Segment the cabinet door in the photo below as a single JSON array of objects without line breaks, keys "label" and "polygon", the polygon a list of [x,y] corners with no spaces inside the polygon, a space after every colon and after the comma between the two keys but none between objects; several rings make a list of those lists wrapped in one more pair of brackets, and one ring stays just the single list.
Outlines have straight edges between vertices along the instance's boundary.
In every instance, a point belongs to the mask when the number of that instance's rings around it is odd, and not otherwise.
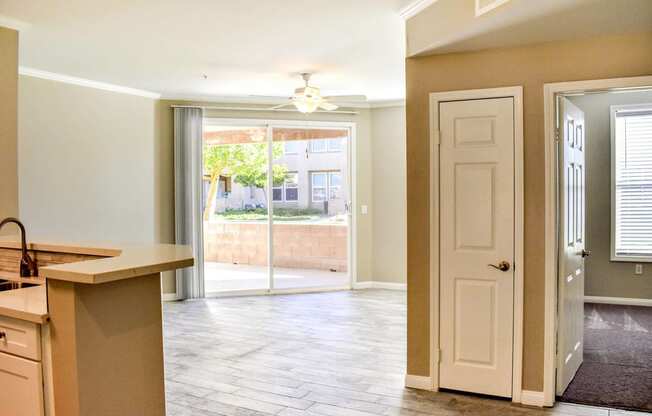
[{"label": "cabinet door", "polygon": [[3,353],[0,353],[0,414],[4,415],[21,416],[44,416],[43,395],[42,372],[40,363]]}]

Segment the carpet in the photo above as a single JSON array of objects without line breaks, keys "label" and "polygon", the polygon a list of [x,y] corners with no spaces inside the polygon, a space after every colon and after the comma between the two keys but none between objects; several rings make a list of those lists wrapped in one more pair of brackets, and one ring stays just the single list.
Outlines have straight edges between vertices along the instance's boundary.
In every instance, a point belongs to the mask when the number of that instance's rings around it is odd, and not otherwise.
[{"label": "carpet", "polygon": [[585,304],[584,361],[573,380],[560,399],[567,402],[652,412],[652,308],[646,307],[597,304]]}]

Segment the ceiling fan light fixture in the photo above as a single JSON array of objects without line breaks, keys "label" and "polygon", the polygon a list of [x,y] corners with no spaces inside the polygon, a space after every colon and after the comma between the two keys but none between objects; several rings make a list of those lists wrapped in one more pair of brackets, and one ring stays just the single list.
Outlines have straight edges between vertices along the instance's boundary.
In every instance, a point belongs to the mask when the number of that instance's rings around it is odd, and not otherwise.
[{"label": "ceiling fan light fixture", "polygon": [[306,114],[315,112],[318,108],[321,101],[321,99],[316,99],[304,97],[295,97],[292,102],[295,106],[299,112]]}]

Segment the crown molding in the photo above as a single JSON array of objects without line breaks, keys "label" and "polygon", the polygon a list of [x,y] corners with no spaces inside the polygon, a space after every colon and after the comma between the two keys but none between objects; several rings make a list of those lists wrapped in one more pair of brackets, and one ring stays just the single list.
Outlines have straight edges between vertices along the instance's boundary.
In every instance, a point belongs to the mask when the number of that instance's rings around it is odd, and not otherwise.
[{"label": "crown molding", "polygon": [[0,14],[0,27],[5,27],[14,30],[19,31],[19,32],[27,29],[32,25],[28,23],[5,15]]},{"label": "crown molding", "polygon": [[[164,100],[177,101],[185,101],[197,103],[241,104],[265,106],[263,105],[276,105],[288,103],[288,98],[280,97],[276,98],[272,97],[240,96],[219,96],[201,95],[169,94],[163,94],[160,98]],[[346,108],[352,108],[371,109],[378,108],[401,107],[405,106],[405,99],[394,99],[392,100],[382,100],[352,103],[344,103],[339,107]]]},{"label": "crown molding", "polygon": [[405,21],[415,16],[438,0],[416,0],[399,10],[399,14]]},{"label": "crown molding", "polygon": [[22,75],[49,80],[75,85],[102,90],[119,93],[155,99],[159,99],[161,94],[143,90],[97,81],[60,74],[22,66],[20,66],[18,71],[20,75]]},{"label": "crown molding", "polygon": [[404,107],[406,105],[406,101],[404,99],[401,99],[397,100],[389,100],[375,101],[369,102],[369,105],[371,109],[385,108],[400,107]]}]

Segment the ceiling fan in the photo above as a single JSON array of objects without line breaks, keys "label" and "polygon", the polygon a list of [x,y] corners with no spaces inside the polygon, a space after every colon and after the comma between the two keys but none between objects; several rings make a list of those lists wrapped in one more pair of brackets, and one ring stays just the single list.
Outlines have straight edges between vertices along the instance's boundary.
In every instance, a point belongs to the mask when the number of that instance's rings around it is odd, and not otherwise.
[{"label": "ceiling fan", "polygon": [[278,105],[269,109],[272,110],[277,110],[287,106],[294,105],[299,112],[306,113],[312,113],[320,109],[326,111],[334,111],[338,109],[339,105],[358,103],[367,101],[366,96],[362,95],[322,96],[319,88],[309,84],[312,73],[303,73],[301,74],[306,86],[295,89],[294,95],[288,98],[288,103]]}]

